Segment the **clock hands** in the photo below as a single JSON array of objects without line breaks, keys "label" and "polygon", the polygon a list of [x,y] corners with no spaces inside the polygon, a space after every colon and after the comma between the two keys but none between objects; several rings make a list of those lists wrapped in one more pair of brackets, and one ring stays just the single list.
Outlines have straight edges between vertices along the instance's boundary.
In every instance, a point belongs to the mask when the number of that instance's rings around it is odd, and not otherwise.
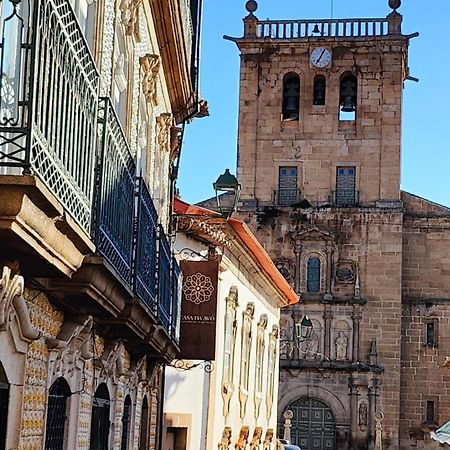
[{"label": "clock hands", "polygon": [[319,57],[316,61],[316,65],[318,63],[326,51],[326,49],[324,48],[321,53]]}]

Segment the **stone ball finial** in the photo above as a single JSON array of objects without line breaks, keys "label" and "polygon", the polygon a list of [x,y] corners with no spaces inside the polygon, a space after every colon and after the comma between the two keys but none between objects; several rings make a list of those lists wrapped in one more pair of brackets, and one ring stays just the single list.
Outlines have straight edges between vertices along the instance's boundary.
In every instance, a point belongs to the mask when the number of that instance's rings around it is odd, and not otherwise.
[{"label": "stone ball finial", "polygon": [[291,410],[286,410],[283,415],[285,419],[292,419],[294,414],[293,413]]},{"label": "stone ball finial", "polygon": [[252,14],[257,10],[258,6],[257,2],[254,0],[248,0],[246,3],[246,10],[251,14]]},{"label": "stone ball finial", "polygon": [[401,5],[401,0],[389,0],[389,7],[393,9],[394,11],[400,7]]}]

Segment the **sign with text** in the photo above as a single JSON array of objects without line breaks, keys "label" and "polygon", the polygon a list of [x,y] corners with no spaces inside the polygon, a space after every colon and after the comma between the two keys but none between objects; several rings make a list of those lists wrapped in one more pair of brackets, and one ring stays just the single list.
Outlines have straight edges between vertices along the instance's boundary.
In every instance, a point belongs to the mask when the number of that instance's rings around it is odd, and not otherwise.
[{"label": "sign with text", "polygon": [[215,360],[215,344],[218,276],[219,268],[219,263],[216,261],[181,261],[180,265],[183,275],[180,340],[181,348],[181,358],[186,359],[192,359]]}]

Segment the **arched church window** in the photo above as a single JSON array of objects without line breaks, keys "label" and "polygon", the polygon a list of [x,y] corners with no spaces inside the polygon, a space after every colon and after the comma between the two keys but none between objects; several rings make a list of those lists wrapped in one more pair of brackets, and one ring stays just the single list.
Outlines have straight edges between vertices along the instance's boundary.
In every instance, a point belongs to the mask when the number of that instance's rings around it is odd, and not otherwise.
[{"label": "arched church window", "polygon": [[66,433],[65,432],[67,417],[67,400],[71,394],[69,386],[65,378],[59,377],[52,385],[49,390],[48,399],[47,412],[46,429],[45,450],[63,450]]},{"label": "arched church window", "polygon": [[320,279],[321,263],[319,257],[309,257],[307,264],[307,292],[315,293],[320,291]]},{"label": "arched church window", "polygon": [[340,85],[340,96],[339,119],[341,121],[351,121],[355,120],[356,116],[357,104],[357,79],[353,74],[349,73],[345,73],[341,78]]},{"label": "arched church window", "polygon": [[2,365],[0,361],[0,450],[5,450],[6,446],[7,418],[8,419],[9,393],[9,386],[10,386]]},{"label": "arched church window", "polygon": [[101,383],[95,392],[93,400],[91,423],[90,448],[92,450],[108,450],[109,427],[110,403],[110,398],[108,389],[105,383]]},{"label": "arched church window", "polygon": [[285,76],[283,82],[283,100],[282,117],[283,121],[295,121],[299,119],[299,104],[300,84],[300,80],[298,75],[294,73],[290,73]]},{"label": "arched church window", "polygon": [[122,419],[122,427],[121,446],[121,450],[127,450],[128,448],[129,434],[130,428],[131,408],[132,404],[131,399],[128,394],[125,399],[123,412]]},{"label": "arched church window", "polygon": [[313,104],[316,105],[325,105],[326,93],[326,81],[325,76],[321,75],[317,75],[314,80],[313,99]]}]

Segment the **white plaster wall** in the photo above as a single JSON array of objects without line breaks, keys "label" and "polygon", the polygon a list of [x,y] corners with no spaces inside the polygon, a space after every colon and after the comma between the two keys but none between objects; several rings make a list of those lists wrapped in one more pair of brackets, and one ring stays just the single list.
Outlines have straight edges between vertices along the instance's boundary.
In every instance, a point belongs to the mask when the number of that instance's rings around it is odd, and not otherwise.
[{"label": "white plaster wall", "polygon": [[[249,437],[250,442],[256,426],[263,428],[263,438],[267,429],[272,428],[276,433],[278,385],[278,356],[275,368],[275,386],[273,396],[273,404],[270,419],[267,417],[265,393],[261,405],[259,419],[255,419],[254,397],[257,324],[262,313],[268,315],[268,323],[265,333],[266,345],[264,353],[264,387],[267,383],[267,370],[269,335],[273,326],[279,323],[280,311],[269,303],[268,298],[264,298],[252,284],[254,280],[249,281],[239,268],[226,257],[223,257],[219,277],[217,311],[216,344],[216,358],[212,372],[208,374],[200,367],[184,373],[168,367],[166,374],[166,392],[164,412],[169,414],[180,413],[192,415],[192,425],[188,450],[211,449],[216,448],[221,439],[224,427],[231,427],[233,448],[239,436],[239,432],[242,426],[248,426],[250,430]],[[226,420],[223,414],[223,402],[221,392],[224,346],[224,322],[226,306],[226,299],[232,286],[238,287],[237,330],[235,352],[234,383],[235,387],[230,406],[230,413]],[[248,302],[255,303],[255,312],[252,324],[252,333],[249,392],[245,417],[240,420],[239,383],[242,340],[241,334],[242,316]],[[206,254],[207,247],[179,233],[175,245],[176,253],[186,247]]]}]

